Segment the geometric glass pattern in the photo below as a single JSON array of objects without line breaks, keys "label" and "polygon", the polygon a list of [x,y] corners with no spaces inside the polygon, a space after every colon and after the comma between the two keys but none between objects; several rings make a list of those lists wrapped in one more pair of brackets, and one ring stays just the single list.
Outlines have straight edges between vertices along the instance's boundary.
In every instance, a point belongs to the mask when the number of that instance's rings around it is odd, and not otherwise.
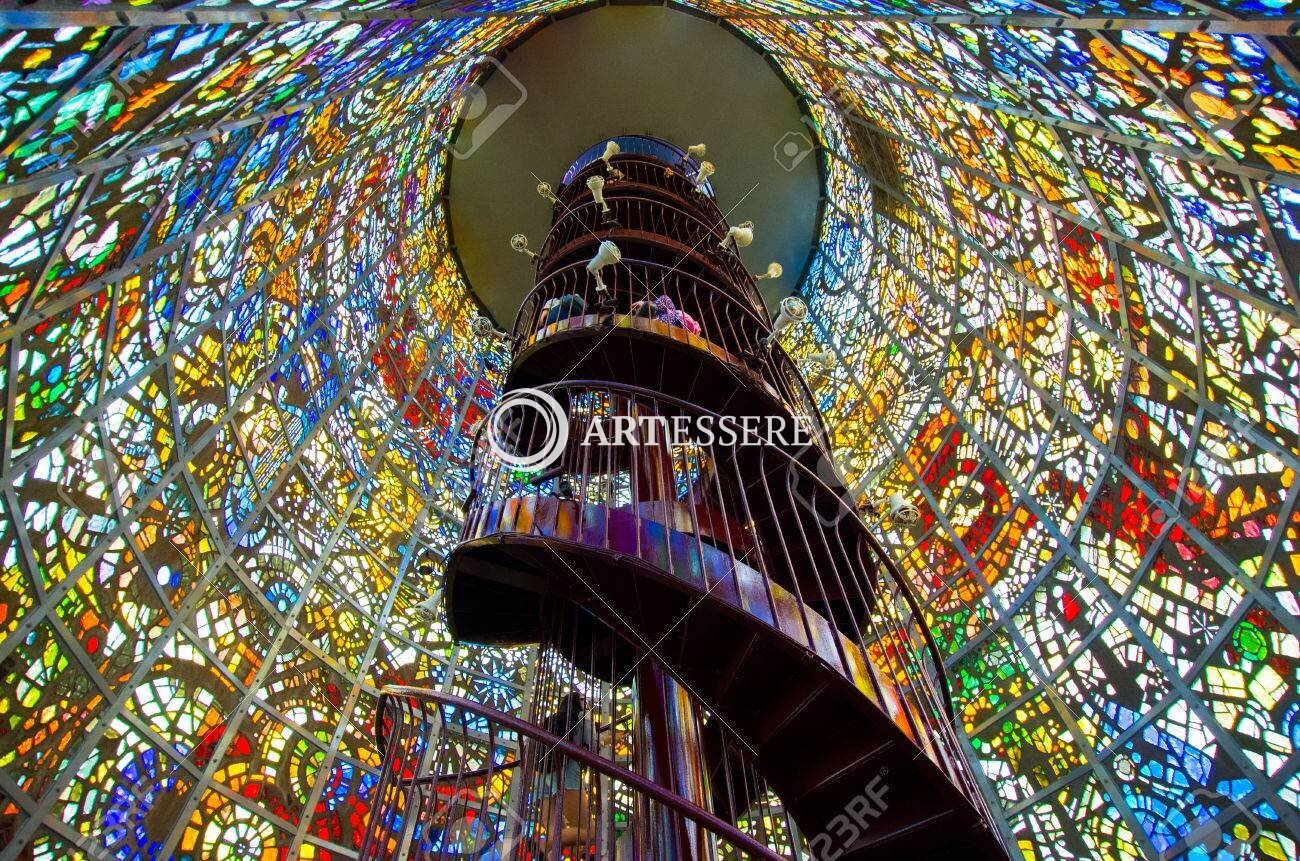
[{"label": "geometric glass pattern", "polygon": [[[521,707],[531,653],[452,645],[441,617],[440,576],[467,490],[468,427],[492,404],[506,359],[467,331],[476,308],[450,248],[442,197],[457,94],[478,58],[518,39],[573,2],[135,2],[27,6],[0,14],[0,370],[4,391],[0,638],[0,858],[335,858],[355,852],[377,765],[371,725],[379,686],[417,682],[509,710]],[[839,361],[809,374],[847,479],[863,498],[900,491],[923,512],[914,528],[883,533],[919,594],[948,663],[962,731],[1007,836],[1027,859],[1228,856],[1245,839],[1254,858],[1295,858],[1300,827],[1300,487],[1300,82],[1284,0],[1112,0],[1108,3],[708,0],[689,5],[720,18],[772,57],[808,102],[808,133],[825,146],[826,205],[819,246],[801,289],[813,313],[786,341],[797,358],[829,348]]]}]

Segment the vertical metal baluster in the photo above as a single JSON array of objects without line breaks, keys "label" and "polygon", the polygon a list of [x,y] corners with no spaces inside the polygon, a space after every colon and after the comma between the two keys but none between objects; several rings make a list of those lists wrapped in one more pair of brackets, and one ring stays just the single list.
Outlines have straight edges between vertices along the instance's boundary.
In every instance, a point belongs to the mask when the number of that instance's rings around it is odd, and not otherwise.
[{"label": "vertical metal baluster", "polygon": [[[701,535],[700,510],[703,503],[696,498],[695,487],[691,472],[691,445],[682,445],[680,450],[683,479],[687,490],[686,501],[688,509],[688,520],[694,540],[696,555],[698,561],[702,589],[708,590],[708,574]],[[705,475],[705,465],[701,457],[699,470],[701,481]],[[673,487],[674,499],[672,503],[675,508],[675,487]],[[670,446],[669,453],[672,458],[672,450]]]},{"label": "vertical metal baluster", "polygon": [[[807,616],[808,610],[800,589],[798,572],[785,539],[784,529],[776,528],[775,533],[786,564],[786,569],[790,574],[790,583],[792,591],[798,605],[807,643],[810,649],[815,649],[815,639]],[[770,513],[770,521],[774,526],[780,522],[777,508],[773,500],[766,466],[767,446],[758,446],[760,462],[758,483],[762,486],[767,503],[766,512]]]},{"label": "vertical metal baluster", "polygon": [[[795,500],[788,479],[785,483],[786,500],[790,511],[795,512],[794,521],[805,549],[808,569],[816,587],[816,596],[820,598],[829,615],[831,605],[820,566],[815,563],[819,555],[814,548],[815,542],[810,539],[804,526],[803,518],[797,514],[800,503]],[[852,667],[844,650],[842,640],[833,633],[835,629],[833,623],[828,619],[827,624],[832,633],[832,638],[835,649],[846,677],[852,678]],[[815,477],[810,476],[814,482],[810,487],[810,493],[813,517],[817,518],[816,502],[817,486]],[[786,469],[802,470],[796,462],[786,460]],[[825,527],[819,533],[824,536]],[[815,642],[813,646],[815,652]]]},{"label": "vertical metal baluster", "polygon": [[498,837],[495,826],[491,826],[492,834],[486,833],[489,826],[488,806],[492,795],[495,764],[496,740],[496,723],[490,716],[487,721],[488,727],[487,755],[486,757],[487,769],[480,792],[478,809],[474,819],[471,846],[477,851],[481,845],[495,841]]},{"label": "vertical metal baluster", "polygon": [[[736,479],[735,486],[747,519],[746,527],[755,552],[755,557],[752,562],[746,559],[746,565],[760,574],[771,616],[775,626],[778,618],[773,591],[768,559],[770,552],[760,538],[757,520],[750,502],[749,489],[740,468],[740,447],[733,447],[728,456],[732,464]],[[736,554],[733,549],[733,578],[739,599],[744,604],[744,592],[740,579],[739,565],[735,563]]]},{"label": "vertical metal baluster", "polygon": [[[860,587],[850,560],[842,542],[841,529],[842,518],[837,518],[831,526],[823,529],[823,536],[827,539],[823,545],[829,565],[830,574],[838,588],[837,594],[841,596],[852,630],[845,632],[855,644],[861,641],[860,622],[854,610],[854,595],[866,607],[866,597]],[[856,519],[856,515],[843,510],[843,501],[836,495],[825,488],[815,474],[808,470],[803,470],[809,480],[813,482],[813,496],[822,495],[831,503],[833,509],[839,509],[839,514]],[[853,679],[852,666],[845,658],[846,676]],[[830,620],[834,630],[839,632],[839,626],[835,624],[832,613]],[[792,463],[792,468],[802,469],[799,465]],[[854,589],[851,594],[850,583]],[[842,642],[840,648],[843,655]]]},{"label": "vertical metal baluster", "polygon": [[[640,461],[639,448],[633,447],[626,454],[629,463],[631,507],[631,518],[636,551],[638,558],[644,558],[644,550],[642,546],[642,533],[641,524],[643,504],[639,471]],[[616,411],[615,415],[629,415],[635,417],[638,411],[636,397],[619,394],[614,396],[614,402],[622,407],[622,411]]]}]

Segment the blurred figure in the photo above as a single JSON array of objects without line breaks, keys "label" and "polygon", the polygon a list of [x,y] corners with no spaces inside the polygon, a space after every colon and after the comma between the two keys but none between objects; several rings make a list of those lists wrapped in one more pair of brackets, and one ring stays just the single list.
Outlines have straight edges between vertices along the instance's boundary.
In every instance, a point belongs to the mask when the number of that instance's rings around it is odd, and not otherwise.
[{"label": "blurred figure", "polygon": [[[541,779],[541,821],[549,833],[554,826],[556,797],[560,797],[562,819],[560,841],[563,848],[575,848],[583,842],[590,842],[595,836],[596,824],[593,819],[589,794],[583,789],[580,763],[557,750],[544,755]],[[554,735],[588,750],[595,750],[595,730],[581,694],[571,690],[561,700],[555,712],[546,718],[544,728]]]}]

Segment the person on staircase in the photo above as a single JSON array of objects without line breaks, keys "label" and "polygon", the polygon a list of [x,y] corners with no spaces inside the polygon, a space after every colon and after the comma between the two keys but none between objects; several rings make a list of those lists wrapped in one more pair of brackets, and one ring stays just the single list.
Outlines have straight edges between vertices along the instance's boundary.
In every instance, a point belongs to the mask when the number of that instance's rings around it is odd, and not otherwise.
[{"label": "person on staircase", "polygon": [[[589,792],[584,788],[581,764],[559,751],[549,751],[544,757],[543,764],[540,821],[548,834],[555,828],[557,796],[560,809],[560,842],[563,848],[572,849],[572,857],[583,857],[578,848],[584,843],[589,843],[596,837],[596,825]],[[580,692],[572,690],[561,699],[555,712],[545,719],[544,728],[553,735],[593,752],[596,744],[594,725]]]}]

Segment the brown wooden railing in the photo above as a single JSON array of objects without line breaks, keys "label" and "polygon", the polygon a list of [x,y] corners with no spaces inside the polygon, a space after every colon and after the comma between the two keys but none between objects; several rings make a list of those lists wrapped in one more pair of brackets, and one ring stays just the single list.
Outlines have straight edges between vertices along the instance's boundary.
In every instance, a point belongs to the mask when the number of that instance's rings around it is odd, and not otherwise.
[{"label": "brown wooden railing", "polygon": [[597,381],[576,381],[540,386],[564,408],[568,422],[566,443],[558,461],[542,473],[522,474],[490,449],[482,435],[489,426],[506,428],[498,440],[520,452],[537,451],[546,435],[545,423],[533,410],[518,410],[517,421],[493,423],[493,414],[480,431],[462,541],[520,533],[650,566],[680,583],[729,604],[813,654],[861,690],[952,779],[975,804],[983,803],[968,773],[953,725],[955,719],[940,654],[910,591],[882,547],[843,498],[792,455],[771,445],[728,445],[724,438],[678,445],[650,441],[648,431],[638,432],[638,445],[603,445],[589,435],[592,422],[634,421],[639,428],[670,426],[680,416],[696,427],[707,416],[715,428],[725,425],[723,417],[677,399],[629,386]]},{"label": "brown wooden railing", "polygon": [[[391,685],[382,690],[375,729],[383,761],[360,854],[361,859],[458,859],[663,858],[679,856],[677,840],[687,822],[696,838],[692,857],[708,859],[756,858],[779,861],[784,858],[742,830],[648,779],[525,720],[457,696],[418,688]],[[567,774],[576,772],[584,789],[582,796],[598,803],[576,804],[578,825],[567,825],[560,787]],[[522,750],[530,766],[525,769],[494,764],[503,757]],[[619,816],[604,799],[622,798]]]}]

